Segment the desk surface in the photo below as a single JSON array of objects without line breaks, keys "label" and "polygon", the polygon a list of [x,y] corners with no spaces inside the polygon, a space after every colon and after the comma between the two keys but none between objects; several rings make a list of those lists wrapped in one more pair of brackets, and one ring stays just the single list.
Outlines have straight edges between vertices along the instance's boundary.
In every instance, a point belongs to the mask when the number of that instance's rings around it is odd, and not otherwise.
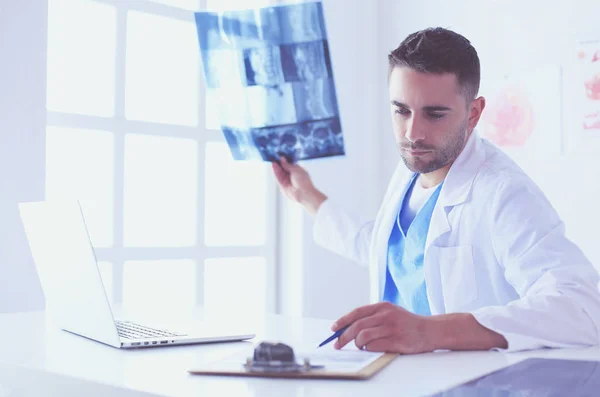
[{"label": "desk surface", "polygon": [[[297,348],[314,346],[329,335],[330,321],[267,315],[243,319],[253,324],[257,337],[250,342],[184,346],[172,346],[134,350],[120,350],[59,330],[43,312],[0,314],[0,365],[16,374],[10,378],[13,383],[23,379],[31,379],[27,371],[68,379],[78,384],[77,391],[86,386],[88,392],[81,395],[99,395],[108,387],[121,389],[120,395],[141,395],[146,394],[177,396],[218,395],[237,396],[310,396],[389,395],[415,396],[431,394],[530,357],[581,359],[600,361],[600,348],[546,350],[509,354],[494,352],[440,352],[409,356],[401,356],[369,381],[315,380],[286,380],[251,378],[230,378],[188,375],[187,369],[198,363],[209,362],[245,349],[250,355],[254,343],[263,340],[280,340]],[[198,310],[188,314],[198,321],[212,319],[211,315]],[[163,318],[162,324],[176,325],[176,318]],[[148,323],[149,315],[129,316]],[[50,386],[61,383],[54,380],[46,380]],[[3,381],[0,377],[0,389]]]}]

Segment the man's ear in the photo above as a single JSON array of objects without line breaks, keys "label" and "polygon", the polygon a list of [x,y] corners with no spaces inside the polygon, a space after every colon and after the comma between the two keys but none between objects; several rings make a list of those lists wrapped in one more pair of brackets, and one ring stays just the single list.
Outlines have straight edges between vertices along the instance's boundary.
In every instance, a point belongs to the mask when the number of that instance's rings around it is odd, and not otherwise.
[{"label": "man's ear", "polygon": [[481,96],[472,101],[469,111],[468,126],[469,131],[471,131],[475,128],[478,123],[483,111],[485,107],[486,102],[484,97]]}]

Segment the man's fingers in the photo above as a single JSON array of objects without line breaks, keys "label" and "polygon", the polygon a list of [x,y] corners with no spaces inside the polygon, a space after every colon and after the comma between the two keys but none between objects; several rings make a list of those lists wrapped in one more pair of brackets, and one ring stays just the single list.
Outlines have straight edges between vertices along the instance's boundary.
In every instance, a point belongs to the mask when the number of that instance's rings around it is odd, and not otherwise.
[{"label": "man's fingers", "polygon": [[379,325],[374,327],[362,329],[357,335],[354,339],[355,344],[357,348],[361,349],[377,340],[382,339],[388,338],[393,336],[393,328],[388,325]]},{"label": "man's fingers", "polygon": [[350,324],[351,324],[364,317],[370,316],[380,309],[388,307],[379,303],[375,304],[367,305],[357,308],[345,315],[340,318],[334,322],[331,328],[334,332]]},{"label": "man's fingers", "polygon": [[284,170],[289,173],[293,171],[299,167],[298,165],[293,164],[289,163],[285,157],[284,156],[280,156],[280,161],[279,163],[280,165],[283,169]]},{"label": "man's fingers", "polygon": [[347,344],[356,338],[363,330],[367,329],[371,329],[375,327],[379,327],[383,325],[386,318],[378,313],[374,314],[360,319],[352,323],[342,334],[335,343],[334,346],[336,348],[343,348]]},{"label": "man's fingers", "polygon": [[277,181],[282,187],[286,187],[290,183],[288,174],[280,165],[275,162],[272,162],[272,168]]},{"label": "man's fingers", "polygon": [[384,337],[382,338],[376,339],[371,342],[364,345],[364,350],[372,352],[393,352],[398,353],[395,348],[395,342],[392,337]]}]

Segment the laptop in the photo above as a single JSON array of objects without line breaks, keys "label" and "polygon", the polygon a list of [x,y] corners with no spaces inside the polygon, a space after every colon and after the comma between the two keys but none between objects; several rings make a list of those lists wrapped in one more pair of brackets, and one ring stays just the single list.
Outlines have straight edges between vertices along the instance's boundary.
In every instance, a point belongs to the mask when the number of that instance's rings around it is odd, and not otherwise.
[{"label": "laptop", "polygon": [[19,203],[20,213],[41,284],[46,297],[46,309],[60,328],[64,330],[117,348],[133,348],[246,340],[255,337],[253,333],[240,329],[231,329],[215,323],[197,325],[187,330],[155,328],[123,319],[115,319],[104,287],[81,207],[78,201],[45,201],[39,202]]}]

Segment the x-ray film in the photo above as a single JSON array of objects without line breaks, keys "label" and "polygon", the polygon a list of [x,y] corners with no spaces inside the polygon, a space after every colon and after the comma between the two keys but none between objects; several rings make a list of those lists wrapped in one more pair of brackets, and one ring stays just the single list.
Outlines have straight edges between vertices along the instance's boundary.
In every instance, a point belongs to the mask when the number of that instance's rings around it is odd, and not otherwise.
[{"label": "x-ray film", "polygon": [[344,145],[322,7],[320,1],[237,11],[213,12],[199,12],[195,14],[208,99],[215,102],[222,130],[234,159],[276,161],[283,155],[291,162],[307,159],[344,155]]}]

